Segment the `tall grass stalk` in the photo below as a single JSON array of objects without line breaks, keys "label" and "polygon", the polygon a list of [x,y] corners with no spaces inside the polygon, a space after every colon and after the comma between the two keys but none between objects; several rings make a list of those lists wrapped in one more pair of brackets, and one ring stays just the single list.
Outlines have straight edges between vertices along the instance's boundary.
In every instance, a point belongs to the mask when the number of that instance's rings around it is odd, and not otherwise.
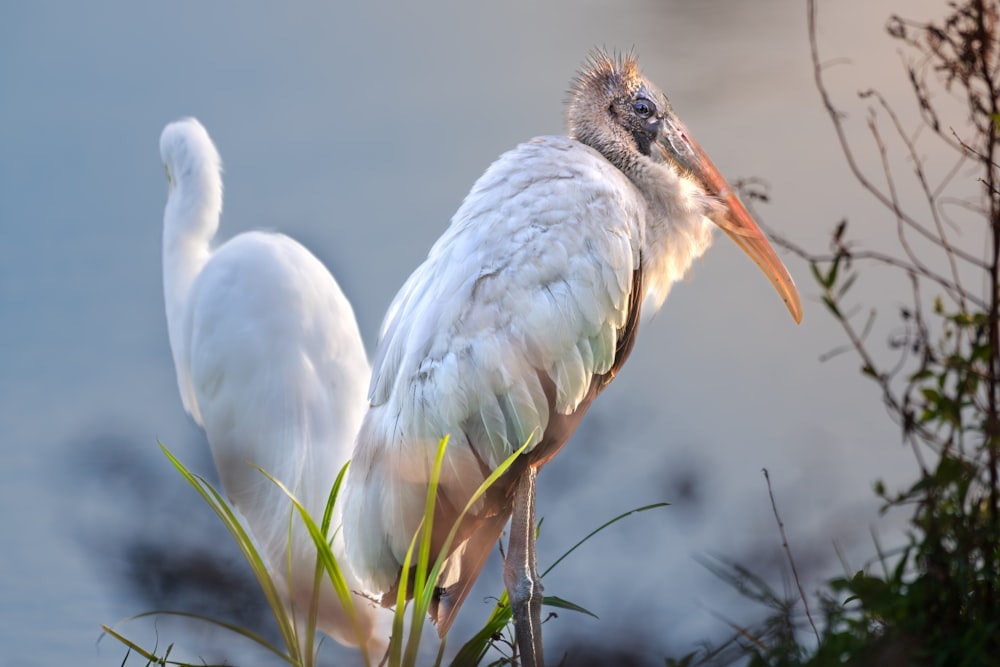
[{"label": "tall grass stalk", "polygon": [[195,489],[216,513],[232,535],[255,575],[276,620],[277,626],[287,653],[283,652],[259,635],[245,629],[214,621],[217,625],[233,630],[283,658],[287,663],[298,666],[310,667],[314,664],[313,656],[304,654],[298,639],[293,615],[289,613],[277,584],[269,572],[263,557],[257,549],[251,537],[236,514],[222,495],[205,479],[190,472],[163,444],[159,443],[162,451],[183,476]]},{"label": "tall grass stalk", "polygon": [[[466,515],[492,485],[504,474],[530,443],[530,439],[497,467],[481,484],[473,494],[452,526],[430,571],[428,572],[433,517],[441,468],[448,441],[447,435],[439,444],[428,490],[423,519],[412,540],[403,563],[393,627],[393,635],[390,641],[390,667],[411,667],[415,665],[424,621],[433,598],[434,587],[462,521]],[[406,644],[406,650],[401,662],[392,662],[401,649],[403,615],[405,611],[405,598],[412,555],[418,535],[421,535],[415,578],[410,632]],[[443,655],[444,643],[443,639],[435,664],[440,664]]]},{"label": "tall grass stalk", "polygon": [[[320,573],[325,571],[333,586],[341,605],[346,611],[351,622],[365,665],[371,665],[365,640],[357,616],[354,604],[354,599],[335,556],[332,551],[333,536],[327,538],[333,514],[333,509],[349,464],[345,464],[340,471],[329,496],[322,520],[322,527],[317,526],[307,510],[286,486],[267,472],[256,466],[258,470],[286,494],[299,514],[317,549],[317,575],[314,587],[311,607],[307,616],[307,633],[306,640],[311,650],[314,640],[319,597]],[[289,538],[289,564],[291,561],[291,542]],[[314,651],[310,650],[308,655],[314,655]],[[288,536],[291,537],[291,522]],[[292,577],[289,570],[289,582]]]},{"label": "tall grass stalk", "polygon": [[[289,601],[285,599],[249,533],[224,497],[202,477],[190,471],[161,443],[163,453],[220,518],[235,540],[257,579],[275,618],[284,648],[275,645],[259,634],[243,627],[192,612],[150,611],[130,617],[126,621],[162,615],[168,615],[204,621],[246,638],[293,667],[315,667],[317,654],[315,638],[319,605],[319,592],[324,576],[329,579],[342,606],[347,610],[358,641],[363,662],[368,667],[372,665],[355,610],[355,594],[348,587],[342,568],[331,548],[335,534],[330,532],[335,507],[348,466],[342,468],[331,491],[319,526],[291,490],[265,470],[256,467],[269,481],[279,487],[292,503],[288,531],[290,545],[296,513],[303,522],[318,551],[314,590],[305,618],[305,627],[301,627]],[[447,535],[438,554],[430,554],[434,514],[441,472],[448,441],[446,436],[439,442],[431,472],[422,520],[411,539],[402,567],[387,652],[379,664],[391,667],[413,667],[417,665],[423,632],[437,581],[463,519],[472,508],[525,450],[527,443],[516,451],[485,479],[468,501]],[[477,666],[495,645],[497,638],[511,623],[512,616],[507,594],[504,590],[482,629],[463,645],[450,664],[454,667]],[[162,656],[147,650],[109,626],[101,626],[105,632],[154,665],[185,665],[167,658],[175,645],[170,645]],[[572,546],[542,573],[543,577],[585,542],[627,516],[664,506],[669,503],[657,503],[629,510],[603,523]],[[597,618],[595,614],[576,604],[555,596],[546,596],[542,604],[550,607],[575,611]],[[446,642],[441,640],[434,663],[435,667],[442,665]],[[413,596],[409,604],[406,598],[411,575]],[[410,615],[408,629],[405,624],[408,606]]]}]

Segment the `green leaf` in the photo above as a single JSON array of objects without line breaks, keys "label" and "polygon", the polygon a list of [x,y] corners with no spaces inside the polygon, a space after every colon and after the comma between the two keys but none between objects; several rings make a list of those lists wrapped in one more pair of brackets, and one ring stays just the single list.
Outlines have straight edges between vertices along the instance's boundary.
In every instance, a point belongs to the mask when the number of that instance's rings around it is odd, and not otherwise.
[{"label": "green leaf", "polygon": [[451,664],[452,667],[474,667],[480,663],[492,644],[493,638],[504,630],[512,618],[512,611],[509,604],[509,600],[506,590],[501,595],[489,618],[482,628],[469,640],[462,646]]},{"label": "green leaf", "polygon": [[820,270],[819,265],[815,262],[810,262],[809,265],[815,279],[821,286],[827,289],[829,288],[825,277]]},{"label": "green leaf", "polygon": [[843,283],[839,288],[836,293],[837,298],[840,299],[844,297],[847,292],[853,285],[857,278],[858,274],[856,273],[850,273]]},{"label": "green leaf", "polygon": [[577,612],[588,615],[599,620],[598,616],[583,607],[571,602],[555,596],[545,596],[543,599],[543,605],[556,608],[564,609]]},{"label": "green leaf", "polygon": [[823,295],[821,298],[823,302],[831,312],[837,319],[843,319],[842,315],[839,308],[835,302],[831,297],[827,295]]},{"label": "green leaf", "polygon": [[835,284],[839,273],[840,262],[844,255],[838,254],[832,263],[829,271],[827,275],[827,281],[825,285],[829,290]]},{"label": "green leaf", "polygon": [[[393,631],[390,641],[390,665],[415,665],[424,621],[433,598],[434,585],[451,550],[451,546],[466,515],[485,493],[509,468],[533,440],[533,433],[525,443],[498,466],[481,484],[473,494],[456,519],[440,548],[435,561],[428,571],[434,508],[441,468],[448,439],[447,435],[440,441],[429,484],[424,516],[414,535],[404,560],[399,584],[396,609],[393,621]],[[418,568],[412,568],[415,577],[413,585],[413,602],[411,606],[411,622],[404,655],[400,655],[403,624],[403,612],[414,550],[416,549],[420,537],[420,552],[426,551],[426,555],[418,554]],[[422,558],[426,558],[421,568],[419,564]]]},{"label": "green leaf", "polygon": [[264,561],[244,527],[223,497],[205,480],[189,471],[163,444],[159,443],[162,451],[181,474],[195,489],[216,513],[233,536],[249,564],[263,591],[278,625],[282,640],[289,654],[285,655],[266,641],[260,644],[293,664],[301,663],[301,653],[295,628],[276,584],[270,574]]},{"label": "green leaf", "polygon": [[[495,636],[503,631],[512,618],[507,592],[504,591],[483,627],[469,640],[465,643],[456,655],[452,663],[452,667],[470,667],[479,664],[489,649]],[[541,574],[542,578],[580,546],[592,537],[613,524],[630,515],[669,505],[666,501],[632,509],[609,520],[589,533],[564,553]],[[546,597],[542,604],[548,604],[548,600],[555,600],[561,603],[566,601],[556,597]],[[573,605],[572,610],[597,616],[582,608]],[[544,519],[538,521],[540,527]]]}]

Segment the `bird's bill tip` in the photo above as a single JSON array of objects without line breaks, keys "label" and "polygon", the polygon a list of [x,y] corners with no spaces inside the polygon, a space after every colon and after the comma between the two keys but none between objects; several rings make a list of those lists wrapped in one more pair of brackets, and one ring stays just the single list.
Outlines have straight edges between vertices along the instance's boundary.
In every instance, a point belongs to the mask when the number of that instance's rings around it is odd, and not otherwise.
[{"label": "bird's bill tip", "polygon": [[800,296],[792,278],[760,228],[754,221],[733,190],[698,143],[691,137],[682,123],[671,115],[665,121],[661,145],[682,167],[700,181],[709,192],[720,200],[727,212],[718,219],[712,218],[756,264],[768,278],[781,297],[796,323],[801,323],[802,311]]},{"label": "bird's bill tip", "polygon": [[[748,215],[737,199],[736,203],[746,216],[744,220],[734,215],[732,219],[727,220],[719,225],[726,233],[756,264],[767,277],[782,299],[796,324],[802,323],[802,309],[800,296],[792,278],[784,265],[778,257],[762,232]],[[730,196],[735,200],[735,193]]]}]

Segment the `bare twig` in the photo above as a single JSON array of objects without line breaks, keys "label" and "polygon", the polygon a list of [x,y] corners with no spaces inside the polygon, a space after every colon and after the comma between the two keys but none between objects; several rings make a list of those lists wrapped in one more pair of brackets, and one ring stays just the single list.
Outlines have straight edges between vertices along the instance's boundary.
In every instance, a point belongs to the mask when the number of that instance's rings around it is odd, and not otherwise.
[{"label": "bare twig", "polygon": [[952,278],[956,287],[951,293],[963,311],[965,307],[962,287],[956,260],[959,256],[980,268],[981,263],[978,259],[967,255],[950,244],[942,223],[934,198],[927,181],[922,161],[917,152],[915,144],[906,134],[894,110],[878,91],[869,91],[868,95],[873,96],[878,100],[883,110],[888,116],[912,160],[914,172],[921,187],[929,211],[935,226],[934,233],[922,225],[912,226],[926,239],[942,248],[951,268]]},{"label": "bare twig", "polygon": [[[811,263],[828,263],[837,259],[837,253],[814,253],[793,242],[787,237],[775,231],[757,216],[751,202],[746,203],[761,227],[767,234],[774,244],[790,252],[801,259]],[[897,257],[874,250],[856,250],[852,248],[848,250],[851,261],[870,261],[908,272],[921,272],[921,268]],[[937,285],[950,294],[962,287],[952,279],[929,270],[920,274],[922,278]],[[988,303],[971,292],[963,292],[963,299],[975,307],[986,308]],[[981,261],[977,261],[977,268],[987,268]]]},{"label": "bare twig", "polygon": [[851,171],[857,181],[884,206],[903,218],[909,224],[919,226],[919,222],[900,208],[891,195],[888,195],[875,185],[862,170],[856,159],[846,134],[844,123],[845,114],[837,108],[833,103],[823,77],[824,66],[819,55],[816,24],[817,9],[816,0],[807,0],[807,15],[810,50],[815,84],[834,127],[842,152]]},{"label": "bare twig", "polygon": [[887,147],[879,130],[874,111],[870,111],[868,124],[877,148],[888,188],[889,207],[897,219],[897,237],[904,252],[911,263],[919,273],[930,273],[929,269],[920,259],[913,250],[905,234],[907,226],[921,231],[925,231],[921,225],[911,218],[904,215],[898,196],[895,181],[889,160]]},{"label": "bare twig", "polygon": [[804,606],[805,613],[811,627],[815,635],[817,642],[821,641],[820,635],[812,617],[809,606],[807,597],[802,586],[795,562],[791,552],[785,532],[783,523],[780,518],[777,508],[768,472],[766,468],[762,468],[766,482],[774,516],[776,520],[782,542],[782,545],[786,553],[799,594]]}]

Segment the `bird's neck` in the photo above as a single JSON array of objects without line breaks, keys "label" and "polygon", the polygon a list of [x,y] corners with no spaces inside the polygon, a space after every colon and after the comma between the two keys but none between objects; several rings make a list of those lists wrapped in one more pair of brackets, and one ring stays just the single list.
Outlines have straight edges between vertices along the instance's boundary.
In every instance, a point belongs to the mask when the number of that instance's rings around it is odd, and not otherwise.
[{"label": "bird's neck", "polygon": [[191,287],[211,256],[211,244],[218,228],[221,209],[221,188],[199,188],[203,192],[194,192],[180,184],[171,194],[168,200],[164,215],[163,246],[163,262],[164,294],[170,344],[176,360],[180,347],[184,325],[183,320]]},{"label": "bird's neck", "polygon": [[694,261],[704,254],[711,244],[714,225],[706,215],[712,200],[695,181],[679,173],[672,167],[644,157],[635,159],[623,170],[642,194],[648,208],[644,230],[642,265],[645,289],[645,311],[650,315],[661,306],[673,283],[683,278]]}]

